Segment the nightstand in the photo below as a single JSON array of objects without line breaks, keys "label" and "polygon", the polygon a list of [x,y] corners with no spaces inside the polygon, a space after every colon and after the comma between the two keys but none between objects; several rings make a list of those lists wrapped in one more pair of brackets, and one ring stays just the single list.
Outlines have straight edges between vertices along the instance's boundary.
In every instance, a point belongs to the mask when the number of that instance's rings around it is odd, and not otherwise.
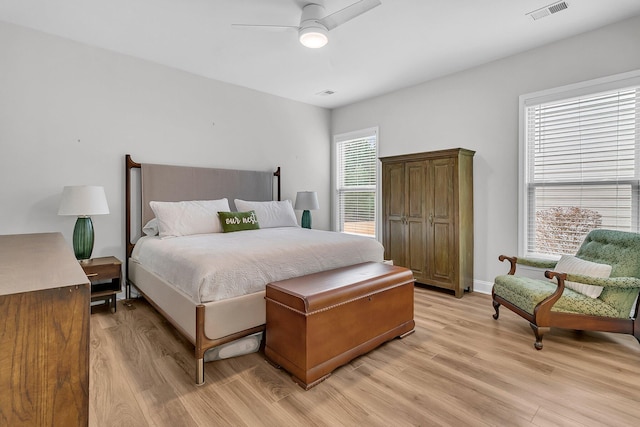
[{"label": "nightstand", "polygon": [[102,300],[108,303],[113,313],[116,313],[116,294],[121,292],[122,272],[122,262],[115,257],[101,257],[91,259],[85,262],[80,262],[80,266],[84,271],[91,283],[91,301],[97,301]]}]

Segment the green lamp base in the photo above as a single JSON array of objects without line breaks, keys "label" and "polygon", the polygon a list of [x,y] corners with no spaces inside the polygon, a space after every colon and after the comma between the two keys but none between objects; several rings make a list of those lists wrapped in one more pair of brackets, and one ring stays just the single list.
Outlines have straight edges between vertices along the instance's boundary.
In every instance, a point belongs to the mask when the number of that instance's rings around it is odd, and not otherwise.
[{"label": "green lamp base", "polygon": [[81,260],[81,261],[90,259],[94,243],[94,231],[91,218],[89,217],[78,217],[74,228],[73,237],[73,246],[76,259]]},{"label": "green lamp base", "polygon": [[304,210],[302,216],[301,220],[301,224],[302,228],[312,229],[311,228],[311,215],[309,210]]}]

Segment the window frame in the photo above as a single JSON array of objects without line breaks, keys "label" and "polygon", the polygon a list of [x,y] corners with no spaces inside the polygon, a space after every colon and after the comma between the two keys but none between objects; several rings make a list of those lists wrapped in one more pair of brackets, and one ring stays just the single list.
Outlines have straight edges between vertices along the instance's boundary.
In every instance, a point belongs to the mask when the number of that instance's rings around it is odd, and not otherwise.
[{"label": "window frame", "polygon": [[338,144],[344,142],[375,136],[376,140],[376,151],[375,155],[376,159],[375,194],[375,234],[374,238],[379,241],[381,234],[381,187],[380,183],[381,171],[381,165],[379,159],[380,140],[378,127],[372,127],[364,129],[333,135],[333,145],[332,143],[333,157],[332,188],[332,230],[340,232],[339,190],[338,185],[338,175],[339,155]]},{"label": "window frame", "polygon": [[[529,174],[527,135],[527,107],[576,97],[594,95],[600,92],[611,91],[627,87],[640,85],[640,70],[633,71],[540,91],[521,95],[519,99],[519,166],[518,189],[518,256],[531,256],[555,259],[560,257],[546,254],[531,253],[528,249],[528,239],[529,219],[531,215],[535,216],[535,212],[530,202],[529,184],[528,180]],[[640,144],[636,145],[635,163],[636,179],[632,181],[637,191],[632,191],[633,197],[637,197],[638,191],[638,179],[640,179]],[[640,212],[638,212],[638,205],[640,201],[634,199],[632,206],[634,216],[632,222],[636,223],[636,227],[640,227]]]}]

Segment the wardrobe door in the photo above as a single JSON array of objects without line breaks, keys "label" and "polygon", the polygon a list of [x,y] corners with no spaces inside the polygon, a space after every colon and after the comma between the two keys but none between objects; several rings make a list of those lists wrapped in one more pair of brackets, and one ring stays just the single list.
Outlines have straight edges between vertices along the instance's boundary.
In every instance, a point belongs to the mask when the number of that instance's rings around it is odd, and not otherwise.
[{"label": "wardrobe door", "polygon": [[417,161],[415,162],[407,162],[405,166],[406,198],[405,204],[406,208],[406,218],[405,222],[407,235],[406,236],[407,254],[405,266],[413,271],[414,277],[418,282],[423,281],[427,278],[425,269],[426,265],[426,245],[425,241],[426,237],[426,204],[425,187],[427,168],[427,161]]},{"label": "wardrobe door", "polygon": [[403,163],[385,163],[383,166],[383,216],[384,226],[383,243],[385,250],[385,259],[393,261],[395,265],[406,266],[405,213],[405,169]]},{"label": "wardrobe door", "polygon": [[427,219],[428,223],[427,232],[427,250],[428,276],[430,281],[444,287],[453,288],[456,280],[457,247],[455,238],[456,234],[455,191],[456,163],[454,158],[442,158],[429,161],[427,190],[428,196]]}]

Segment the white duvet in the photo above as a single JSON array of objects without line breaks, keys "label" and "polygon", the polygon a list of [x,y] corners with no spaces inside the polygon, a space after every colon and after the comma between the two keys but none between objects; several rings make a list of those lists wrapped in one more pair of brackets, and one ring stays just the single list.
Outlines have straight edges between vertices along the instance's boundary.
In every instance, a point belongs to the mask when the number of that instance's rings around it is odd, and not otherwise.
[{"label": "white duvet", "polygon": [[132,256],[134,260],[172,285],[187,293],[197,303],[221,300],[264,290],[267,283],[368,261],[382,262],[384,249],[375,239],[341,233],[290,227],[282,227],[226,233],[203,234],[164,239],[157,237],[143,237],[136,243]]}]

